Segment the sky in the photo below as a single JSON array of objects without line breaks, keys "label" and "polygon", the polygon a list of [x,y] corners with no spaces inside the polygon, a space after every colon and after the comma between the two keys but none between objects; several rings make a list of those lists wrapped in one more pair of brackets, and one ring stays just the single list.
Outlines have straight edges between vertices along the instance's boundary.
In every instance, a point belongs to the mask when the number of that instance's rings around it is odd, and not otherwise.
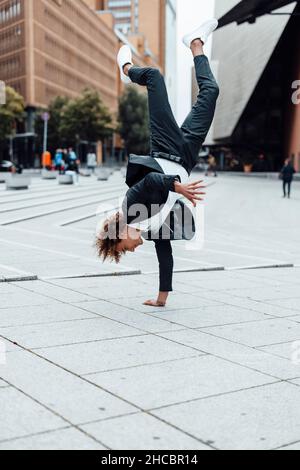
[{"label": "sky", "polygon": [[[177,0],[177,32],[178,36],[177,47],[178,72],[177,77],[177,122],[181,125],[191,108],[191,69],[193,65],[193,59],[191,53],[183,44],[181,39],[185,34],[194,30],[203,22],[208,19],[214,17],[214,6],[215,0]],[[205,47],[205,52],[210,58],[211,48],[211,39]]]}]

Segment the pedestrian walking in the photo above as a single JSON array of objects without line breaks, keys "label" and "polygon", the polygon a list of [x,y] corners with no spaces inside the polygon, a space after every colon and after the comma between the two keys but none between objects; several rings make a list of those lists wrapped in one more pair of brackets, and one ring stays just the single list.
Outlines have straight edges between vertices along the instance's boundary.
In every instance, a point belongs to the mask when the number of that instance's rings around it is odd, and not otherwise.
[{"label": "pedestrian walking", "polygon": [[52,157],[50,152],[48,151],[44,151],[42,155],[42,167],[48,170],[49,171],[51,171],[52,167]]},{"label": "pedestrian walking", "polygon": [[217,165],[215,157],[213,155],[209,155],[208,162],[208,168],[206,174],[206,176],[209,176],[210,173],[213,173],[216,178],[217,176]]},{"label": "pedestrian walking", "polygon": [[87,168],[90,170],[94,171],[97,165],[97,158],[96,154],[93,150],[89,150],[91,151],[87,154]]},{"label": "pedestrian walking", "polygon": [[75,161],[77,160],[77,156],[73,148],[71,146],[68,150],[68,159],[71,161]]},{"label": "pedestrian walking", "polygon": [[56,151],[54,160],[55,170],[61,172],[63,164],[63,153],[62,149],[57,149]]},{"label": "pedestrian walking", "polygon": [[283,196],[285,199],[287,195],[288,197],[289,199],[291,195],[291,188],[293,179],[296,172],[292,163],[290,159],[287,159],[282,169],[280,174],[283,182]]}]

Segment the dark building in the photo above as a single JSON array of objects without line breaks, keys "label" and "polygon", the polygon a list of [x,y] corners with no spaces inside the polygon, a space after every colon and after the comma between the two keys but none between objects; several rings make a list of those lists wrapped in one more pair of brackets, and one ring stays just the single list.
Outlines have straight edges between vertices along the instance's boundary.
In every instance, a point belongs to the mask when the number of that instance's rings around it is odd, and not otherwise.
[{"label": "dark building", "polygon": [[[263,170],[278,171],[287,157],[291,157],[298,171],[300,170],[300,98],[300,92],[297,96],[297,87],[300,88],[300,3],[280,0],[275,1],[255,0],[238,2],[234,0],[216,0],[216,14],[220,21],[220,29],[214,34],[213,51],[213,59],[218,61],[218,80],[221,90],[213,131],[214,144],[226,153],[240,157],[241,162],[252,166],[252,170]],[[257,158],[261,154],[265,155],[265,159]],[[273,10],[275,6],[281,6],[281,9]]]}]

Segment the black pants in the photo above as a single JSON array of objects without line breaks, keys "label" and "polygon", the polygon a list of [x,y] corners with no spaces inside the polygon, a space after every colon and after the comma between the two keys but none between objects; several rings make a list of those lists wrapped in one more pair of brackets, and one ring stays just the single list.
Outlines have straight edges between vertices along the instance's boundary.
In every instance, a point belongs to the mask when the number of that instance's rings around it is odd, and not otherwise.
[{"label": "black pants", "polygon": [[[283,184],[283,190],[284,196],[285,198],[288,192],[288,197],[290,197],[291,191],[292,180],[291,182],[290,180],[286,181],[284,179]],[[286,187],[287,189],[289,191],[286,191]]]},{"label": "black pants", "polygon": [[219,93],[219,89],[215,79],[210,68],[209,62],[206,56],[202,55],[194,58],[197,81],[199,86],[199,94],[196,102],[180,129],[177,123],[170,106],[164,78],[158,69],[150,68],[142,68],[134,66],[129,71],[129,76],[134,83],[147,87],[148,91],[151,135],[151,154],[154,152],[161,152],[173,155],[180,156],[183,160],[183,165],[189,174],[198,162],[200,149],[206,137],[212,123],[215,111],[216,103]]}]

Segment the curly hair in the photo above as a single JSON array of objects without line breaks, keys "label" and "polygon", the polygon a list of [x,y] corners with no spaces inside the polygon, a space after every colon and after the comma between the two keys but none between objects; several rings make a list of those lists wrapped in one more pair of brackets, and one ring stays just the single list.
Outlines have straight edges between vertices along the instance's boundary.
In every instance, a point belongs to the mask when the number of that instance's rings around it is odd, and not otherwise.
[{"label": "curly hair", "polygon": [[103,259],[103,263],[107,258],[119,264],[121,257],[127,251],[123,250],[118,250],[117,246],[121,240],[120,236],[123,232],[126,226],[126,223],[123,214],[120,212],[118,212],[104,222],[103,227],[99,235],[97,236],[95,244],[98,256]]}]

